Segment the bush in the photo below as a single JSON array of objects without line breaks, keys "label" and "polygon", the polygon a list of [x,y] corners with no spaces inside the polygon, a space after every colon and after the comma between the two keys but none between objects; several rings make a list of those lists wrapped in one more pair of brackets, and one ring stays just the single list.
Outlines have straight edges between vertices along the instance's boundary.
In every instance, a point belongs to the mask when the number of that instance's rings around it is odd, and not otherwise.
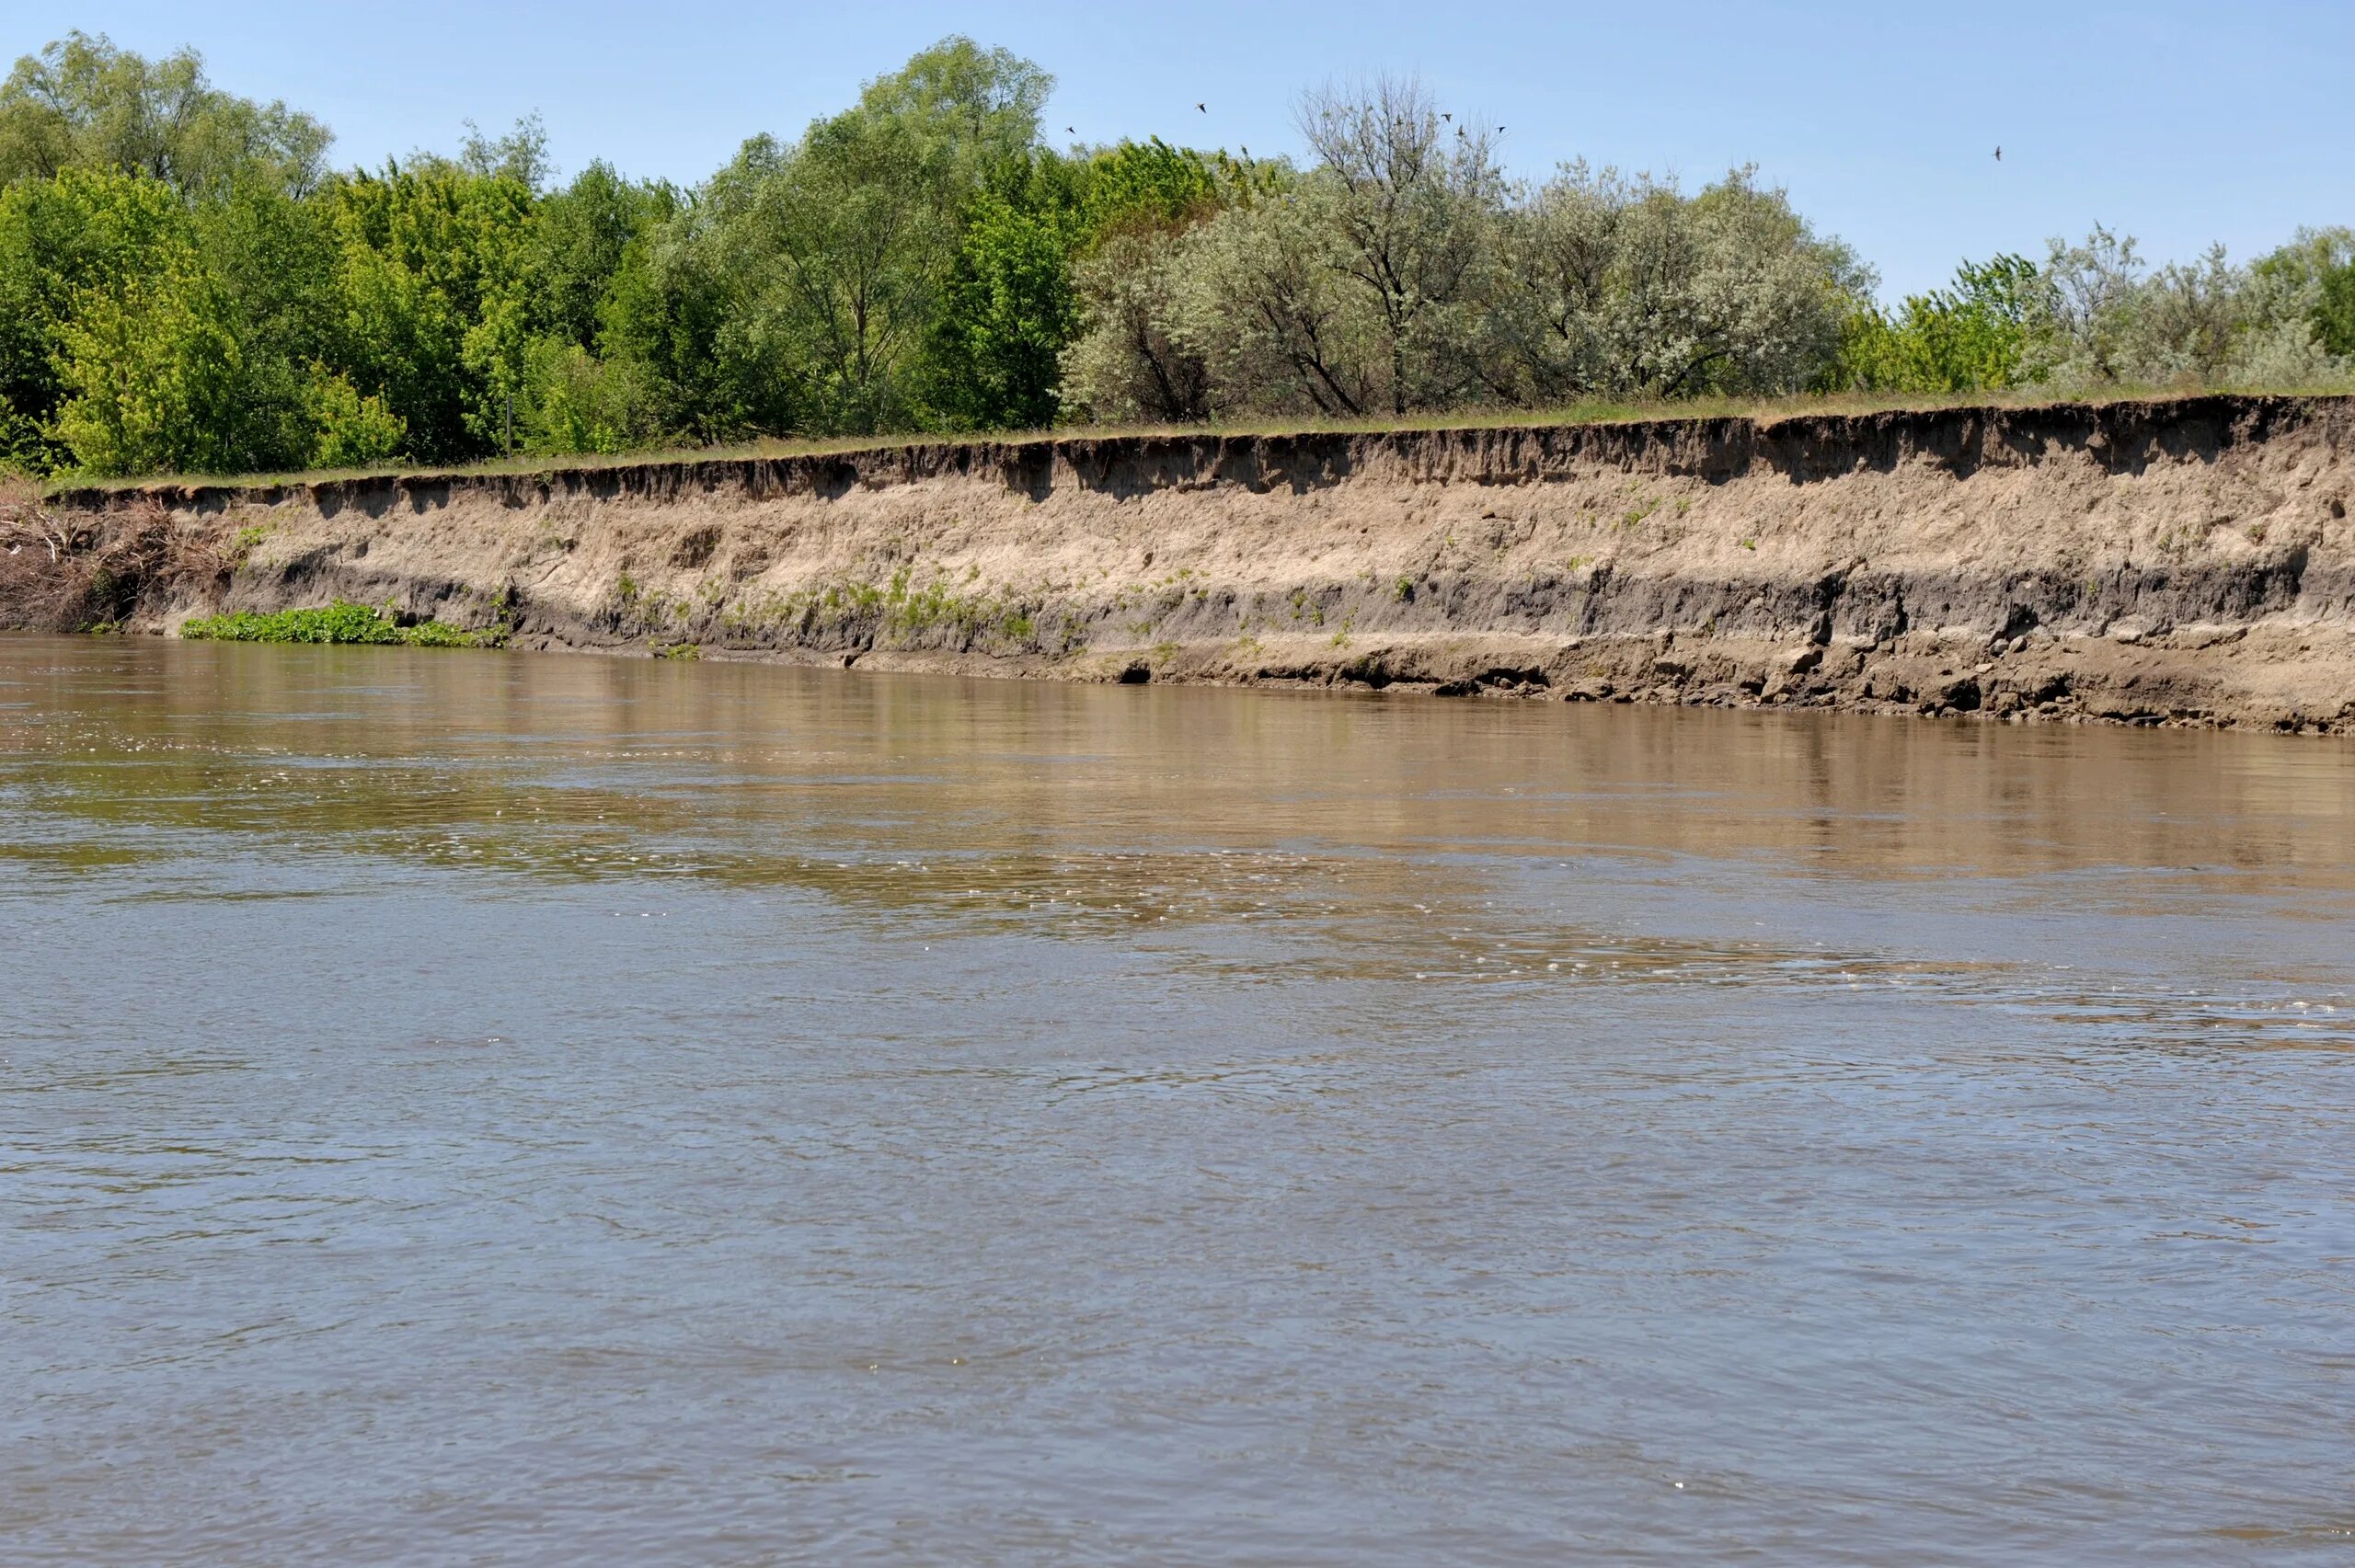
[{"label": "bush", "polygon": [[388,611],[337,599],[328,607],[269,612],[240,612],[194,619],[183,624],[179,635],[186,639],[290,644],[402,645],[434,647],[472,647],[499,646],[499,633],[471,633],[431,620],[404,627]]},{"label": "bush", "polygon": [[308,390],[308,405],[316,437],[308,460],[313,466],[323,468],[360,468],[378,465],[400,452],[407,426],[378,396],[362,396],[347,377],[316,365]]}]

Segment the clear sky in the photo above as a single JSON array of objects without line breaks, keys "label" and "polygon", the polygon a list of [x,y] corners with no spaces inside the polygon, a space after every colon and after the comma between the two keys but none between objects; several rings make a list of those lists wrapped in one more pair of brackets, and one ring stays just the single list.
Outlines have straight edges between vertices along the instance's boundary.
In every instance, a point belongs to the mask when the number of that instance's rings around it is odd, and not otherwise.
[{"label": "clear sky", "polygon": [[2355,223],[2355,3],[2180,4],[2173,0],[1844,4],[1441,3],[988,3],[713,4],[708,0],[341,4],[337,0],[0,0],[0,46],[10,59],[75,26],[148,53],[191,42],[226,88],[308,109],[335,128],[339,163],[369,163],[420,146],[453,148],[468,117],[495,131],[534,108],[543,113],[560,170],[603,156],[630,173],[698,180],[756,131],[790,136],[924,45],[956,31],[1033,58],[1060,80],[1047,117],[1054,141],[1147,136],[1271,154],[1297,151],[1290,106],[1303,86],[1376,69],[1421,74],[1456,112],[1486,114],[1515,174],[1536,177],[1573,156],[1701,181],[1752,161],[1820,226],[1853,243],[1894,294],[1939,282],[1960,258],[2027,250],[2098,222],[2139,236],[2153,258],[2187,257],[2219,239],[2243,257],[2275,246],[2301,223]]}]

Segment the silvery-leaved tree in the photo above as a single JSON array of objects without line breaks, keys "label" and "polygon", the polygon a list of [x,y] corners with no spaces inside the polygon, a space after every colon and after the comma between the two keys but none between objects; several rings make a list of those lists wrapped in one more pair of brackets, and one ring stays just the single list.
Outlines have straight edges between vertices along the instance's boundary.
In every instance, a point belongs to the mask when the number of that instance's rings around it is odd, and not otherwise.
[{"label": "silvery-leaved tree", "polygon": [[1493,268],[1492,233],[1505,192],[1488,135],[1442,113],[1419,82],[1384,77],[1346,88],[1329,87],[1304,97],[1297,119],[1316,166],[1296,176],[1287,169],[1235,189],[1227,208],[1189,235],[1178,265],[1179,336],[1212,369],[1214,405],[1223,410],[1368,416],[1456,406],[1480,388],[1478,349]]},{"label": "silvery-leaved tree", "polygon": [[1505,229],[1499,288],[1490,323],[1496,350],[1487,361],[1491,393],[1507,401],[1549,402],[1582,397],[1669,397],[1704,393],[1770,393],[1798,390],[1820,374],[1836,353],[1849,303],[1871,289],[1871,276],[1840,243],[1815,235],[1780,190],[1762,189],[1745,168],[1688,198],[1672,183],[1580,164],[1571,164],[1514,209]]},{"label": "silvery-leaved tree", "polygon": [[1493,258],[1492,228],[1506,189],[1488,131],[1442,116],[1427,86],[1413,79],[1380,76],[1348,88],[1329,86],[1303,97],[1298,125],[1318,163],[1304,189],[1304,205],[1327,232],[1326,266],[1337,276],[1341,294],[1368,315],[1379,359],[1368,371],[1375,398],[1393,414],[1461,402],[1476,383],[1476,337]]}]

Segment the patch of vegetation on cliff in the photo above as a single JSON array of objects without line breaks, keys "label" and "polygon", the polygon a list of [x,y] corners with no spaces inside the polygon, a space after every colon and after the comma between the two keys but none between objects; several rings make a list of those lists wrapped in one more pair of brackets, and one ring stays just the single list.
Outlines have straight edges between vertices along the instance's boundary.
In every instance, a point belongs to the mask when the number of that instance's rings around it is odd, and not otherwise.
[{"label": "patch of vegetation on cliff", "polygon": [[268,643],[396,645],[429,647],[489,647],[504,644],[502,631],[470,632],[433,620],[402,625],[388,610],[337,600],[328,606],[271,612],[239,612],[193,619],[183,624],[179,635],[186,639]]}]

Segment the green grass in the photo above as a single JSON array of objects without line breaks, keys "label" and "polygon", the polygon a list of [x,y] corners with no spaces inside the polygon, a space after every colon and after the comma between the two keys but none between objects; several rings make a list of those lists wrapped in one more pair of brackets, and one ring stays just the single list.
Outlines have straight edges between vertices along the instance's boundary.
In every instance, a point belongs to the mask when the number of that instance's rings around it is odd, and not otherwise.
[{"label": "green grass", "polygon": [[433,620],[403,626],[385,610],[339,600],[326,608],[298,609],[267,613],[242,612],[193,619],[184,624],[179,635],[186,639],[270,643],[398,645],[427,647],[477,647],[499,646],[504,639],[499,632],[471,633]]},{"label": "green grass", "polygon": [[1357,418],[1275,417],[1218,420],[1197,426],[1103,425],[1021,431],[916,432],[810,439],[775,439],[698,448],[664,447],[621,453],[537,453],[448,466],[395,463],[381,468],[222,475],[162,475],[110,479],[54,475],[40,485],[45,495],[69,489],[134,490],[148,486],[208,485],[254,487],[392,477],[454,478],[546,475],[678,463],[838,455],[943,443],[1011,443],[1162,436],[1275,437],[1304,434],[1554,428],[1717,418],[1747,418],[1767,426],[1792,418],[1966,407],[2019,407],[2157,402],[2220,393],[2248,395],[2345,396],[2348,386],[2209,387],[2107,388],[2098,395],[2068,396],[2044,388],[1936,395],[1870,394],[1817,395],[1774,399],[1699,398],[1645,402],[1591,401],[1542,408],[1472,408]]}]

